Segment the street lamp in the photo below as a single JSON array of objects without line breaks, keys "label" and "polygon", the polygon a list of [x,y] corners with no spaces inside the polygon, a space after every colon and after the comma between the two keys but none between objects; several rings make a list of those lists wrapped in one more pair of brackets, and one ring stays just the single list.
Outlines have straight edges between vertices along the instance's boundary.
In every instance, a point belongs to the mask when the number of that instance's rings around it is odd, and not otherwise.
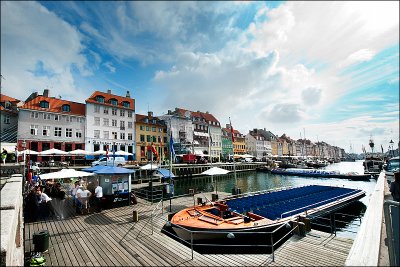
[{"label": "street lamp", "polygon": [[388,155],[392,155],[392,153],[394,153],[393,149],[393,145],[394,143],[392,139],[391,139],[389,143],[390,145],[390,154]]}]

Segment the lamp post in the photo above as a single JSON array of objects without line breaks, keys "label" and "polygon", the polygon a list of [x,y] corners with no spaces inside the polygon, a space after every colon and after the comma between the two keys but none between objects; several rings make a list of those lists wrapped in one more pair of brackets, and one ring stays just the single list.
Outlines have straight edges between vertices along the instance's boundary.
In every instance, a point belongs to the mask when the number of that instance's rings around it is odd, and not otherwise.
[{"label": "lamp post", "polygon": [[393,144],[394,144],[393,140],[391,139],[389,143],[390,145],[390,154],[388,155],[392,156],[392,152],[394,154],[393,148]]},{"label": "lamp post", "polygon": [[23,157],[23,170],[24,178],[25,180],[26,162],[26,141],[24,140],[22,141]]}]

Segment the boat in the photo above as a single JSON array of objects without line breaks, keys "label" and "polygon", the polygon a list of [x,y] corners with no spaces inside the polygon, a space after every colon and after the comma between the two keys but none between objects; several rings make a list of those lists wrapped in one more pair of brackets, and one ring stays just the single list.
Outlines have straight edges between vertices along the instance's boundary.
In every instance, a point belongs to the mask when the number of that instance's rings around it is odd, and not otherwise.
[{"label": "boat", "polygon": [[[172,216],[166,227],[171,227],[178,237],[187,241],[207,242],[207,244],[237,244],[257,242],[263,238],[264,242],[271,239],[265,237],[264,233],[285,228],[301,216],[308,217],[323,215],[343,207],[365,196],[365,192],[359,189],[353,189],[341,187],[316,185],[278,189],[271,191],[263,191],[233,196],[213,202],[209,201],[183,209]],[[223,243],[229,238],[229,243]]]},{"label": "boat", "polygon": [[371,174],[359,174],[355,172],[341,173],[338,171],[319,170],[313,169],[305,169],[293,168],[285,169],[278,168],[271,170],[272,175],[273,174],[289,175],[294,176],[312,177],[333,178],[348,179],[352,180],[367,181],[371,178]]},{"label": "boat", "polygon": [[372,138],[372,136],[369,141],[369,145],[371,149],[371,153],[366,153],[365,149],[364,147],[365,157],[363,164],[364,168],[364,174],[368,174],[373,176],[374,177],[380,176],[379,175],[383,168],[384,161],[383,154],[378,153],[374,152],[374,142]]}]

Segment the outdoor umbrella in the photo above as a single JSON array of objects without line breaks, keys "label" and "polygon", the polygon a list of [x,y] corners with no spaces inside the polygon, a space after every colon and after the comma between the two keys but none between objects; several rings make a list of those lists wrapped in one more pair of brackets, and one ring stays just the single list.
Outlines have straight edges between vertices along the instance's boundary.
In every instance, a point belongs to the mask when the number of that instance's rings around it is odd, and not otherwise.
[{"label": "outdoor umbrella", "polygon": [[172,178],[176,177],[170,170],[161,168],[156,170],[155,170],[153,174],[153,176],[155,176],[167,178]]},{"label": "outdoor umbrella", "polygon": [[71,151],[68,152],[68,155],[89,155],[90,153],[89,151],[78,149]]},{"label": "outdoor umbrella", "polygon": [[39,176],[42,180],[49,179],[54,179],[73,178],[84,177],[88,176],[92,176],[95,174],[91,173],[82,171],[78,171],[74,169],[62,169],[62,170],[55,172],[43,174],[40,174]]},{"label": "outdoor umbrella", "polygon": [[134,154],[132,153],[131,153],[124,151],[120,150],[114,153],[115,155],[124,156],[129,156]]},{"label": "outdoor umbrella", "polygon": [[103,150],[99,150],[94,152],[90,153],[93,155],[105,155],[107,152]]},{"label": "outdoor umbrella", "polygon": [[[229,173],[229,171],[218,167],[213,167],[209,169],[201,173],[201,174],[208,175],[212,176],[212,179],[214,175],[223,175]],[[215,186],[216,188],[216,194],[217,192],[217,182]]]},{"label": "outdoor umbrella", "polygon": [[41,156],[47,156],[45,155],[49,156],[60,155],[65,155],[68,153],[64,151],[57,149],[53,148],[51,149],[39,152],[40,157]]},{"label": "outdoor umbrella", "polygon": [[23,153],[33,155],[37,155],[40,153],[33,150],[27,149],[26,150],[20,151],[17,152],[20,154],[25,154]]},{"label": "outdoor umbrella", "polygon": [[159,168],[160,167],[156,164],[147,164],[145,165],[140,167],[141,170],[154,170]]}]

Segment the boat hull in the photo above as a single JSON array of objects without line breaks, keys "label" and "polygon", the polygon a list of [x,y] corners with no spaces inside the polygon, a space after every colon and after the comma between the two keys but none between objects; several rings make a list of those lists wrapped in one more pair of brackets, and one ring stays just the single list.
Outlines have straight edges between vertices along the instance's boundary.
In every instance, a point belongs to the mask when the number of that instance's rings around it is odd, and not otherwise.
[{"label": "boat hull", "polygon": [[369,181],[371,178],[371,174],[362,174],[364,175],[355,174],[349,175],[351,174],[332,174],[316,172],[303,172],[299,171],[299,172],[294,171],[292,172],[284,170],[276,169],[270,171],[273,174],[289,175],[292,176],[311,177],[330,178],[332,178],[347,179],[361,181]]}]

